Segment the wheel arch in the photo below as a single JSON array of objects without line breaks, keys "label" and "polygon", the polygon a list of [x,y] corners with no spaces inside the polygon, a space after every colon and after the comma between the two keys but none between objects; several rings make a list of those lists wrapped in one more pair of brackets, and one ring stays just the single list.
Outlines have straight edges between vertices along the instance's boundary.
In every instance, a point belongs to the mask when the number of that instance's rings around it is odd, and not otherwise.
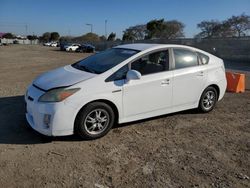
[{"label": "wheel arch", "polygon": [[207,86],[205,89],[209,87],[211,87],[215,88],[215,89],[217,93],[217,102],[220,96],[220,90],[219,86],[215,84],[210,84],[212,85]]},{"label": "wheel arch", "polygon": [[77,113],[74,121],[74,129],[75,127],[75,123],[79,114],[84,108],[85,107],[90,104],[96,102],[102,102],[110,106],[114,112],[115,114],[115,123],[118,123],[119,116],[119,112],[117,107],[114,103],[109,100],[105,99],[97,99],[92,101],[91,101],[83,105]]},{"label": "wheel arch", "polygon": [[218,85],[216,84],[211,84],[209,85],[203,89],[200,95],[199,100],[199,102],[201,98],[203,93],[208,87],[212,87],[215,88],[216,91],[218,96],[217,97],[217,102],[219,100],[220,94],[220,89]]}]

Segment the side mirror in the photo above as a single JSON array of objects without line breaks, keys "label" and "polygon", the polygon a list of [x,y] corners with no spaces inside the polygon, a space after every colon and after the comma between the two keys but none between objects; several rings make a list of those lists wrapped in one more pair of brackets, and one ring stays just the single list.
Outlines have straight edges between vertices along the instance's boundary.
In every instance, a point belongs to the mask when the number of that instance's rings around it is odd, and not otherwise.
[{"label": "side mirror", "polygon": [[131,80],[139,80],[141,77],[141,73],[135,70],[129,70],[126,75],[126,78],[128,82]]}]

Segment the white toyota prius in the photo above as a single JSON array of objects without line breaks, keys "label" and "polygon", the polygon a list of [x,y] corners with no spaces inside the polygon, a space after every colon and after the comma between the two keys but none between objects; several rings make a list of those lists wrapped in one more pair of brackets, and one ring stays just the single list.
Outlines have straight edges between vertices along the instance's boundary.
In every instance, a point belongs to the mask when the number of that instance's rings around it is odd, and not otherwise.
[{"label": "white toyota prius", "polygon": [[55,136],[70,135],[76,133],[85,139],[94,139],[105,135],[111,128],[114,124],[134,121],[189,109],[198,108],[203,112],[209,112],[214,108],[217,101],[221,100],[224,95],[226,88],[225,70],[223,60],[213,55],[201,50],[191,47],[180,45],[146,44],[127,44],[114,47],[105,51],[95,54],[73,64],[53,70],[43,74],[34,80],[32,84],[29,86],[25,95],[26,107],[26,118],[31,127],[40,133],[49,136]]}]

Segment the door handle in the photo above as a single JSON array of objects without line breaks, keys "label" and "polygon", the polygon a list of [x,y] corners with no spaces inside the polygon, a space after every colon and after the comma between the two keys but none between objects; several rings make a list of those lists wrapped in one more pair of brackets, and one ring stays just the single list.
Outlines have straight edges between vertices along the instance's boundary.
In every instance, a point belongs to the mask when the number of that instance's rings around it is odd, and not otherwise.
[{"label": "door handle", "polygon": [[202,71],[201,71],[196,75],[199,76],[204,76],[204,72]]},{"label": "door handle", "polygon": [[170,79],[166,79],[162,81],[161,80],[161,85],[169,85],[170,83]]}]

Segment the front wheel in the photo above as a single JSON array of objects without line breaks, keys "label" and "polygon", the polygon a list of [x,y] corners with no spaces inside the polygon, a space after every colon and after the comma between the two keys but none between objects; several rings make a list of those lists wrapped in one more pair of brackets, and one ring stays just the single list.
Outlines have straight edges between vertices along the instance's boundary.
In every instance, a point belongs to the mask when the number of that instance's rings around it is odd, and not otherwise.
[{"label": "front wheel", "polygon": [[202,94],[202,95],[199,102],[199,110],[202,112],[206,112],[204,113],[212,111],[215,106],[216,102],[217,102],[218,96],[216,89],[213,87],[209,87],[207,88],[206,88]]},{"label": "front wheel", "polygon": [[99,138],[107,134],[112,127],[114,123],[115,117],[115,115],[111,107],[105,103],[101,102],[94,102],[89,104],[81,110],[77,116],[75,123],[75,130],[78,135],[84,139],[94,139]]}]

